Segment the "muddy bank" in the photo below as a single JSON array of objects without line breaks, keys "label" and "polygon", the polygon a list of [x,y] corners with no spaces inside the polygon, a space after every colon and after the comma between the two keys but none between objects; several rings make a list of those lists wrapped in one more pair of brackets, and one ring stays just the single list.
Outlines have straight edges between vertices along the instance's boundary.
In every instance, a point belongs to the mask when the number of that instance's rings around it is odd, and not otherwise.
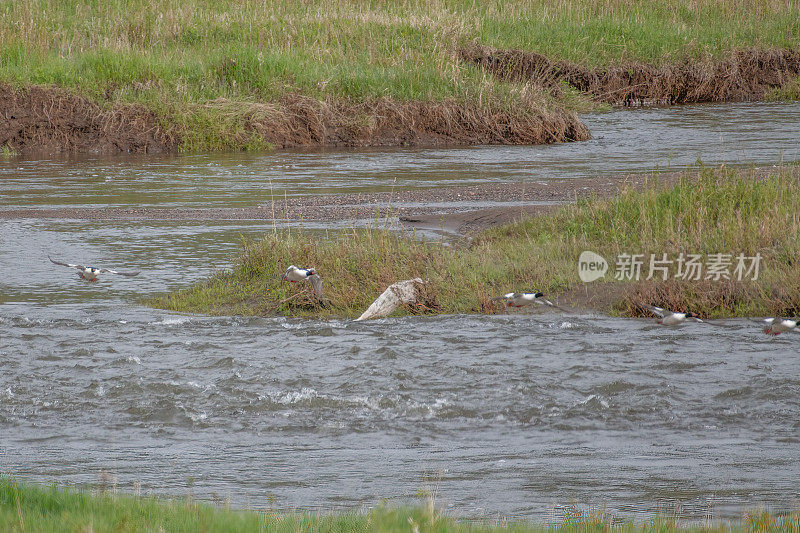
[{"label": "muddy bank", "polygon": [[[212,101],[200,107],[211,116],[222,110],[235,113],[244,125],[230,140],[233,146],[247,146],[254,137],[277,148],[470,145],[477,144],[541,144],[584,140],[589,138],[589,132],[574,114],[563,111],[527,110],[517,113],[450,102],[398,102],[388,99],[357,103],[344,100],[326,102],[291,94],[277,102],[254,103],[250,102]],[[0,84],[0,144],[20,153],[157,153],[178,151],[187,132],[178,126],[162,126],[179,121],[157,116],[141,105],[117,104],[106,110],[84,97],[61,88],[34,86],[20,89]]]},{"label": "muddy bank", "polygon": [[6,84],[0,84],[0,147],[5,146],[19,153],[158,153],[174,151],[178,146],[178,139],[160,127],[155,115],[140,105],[115,105],[108,109],[104,109],[88,99],[64,89],[35,86],[18,89]]},{"label": "muddy bank", "polygon": [[546,213],[555,209],[558,205],[517,205],[513,206],[496,206],[484,209],[465,211],[430,213],[414,213],[399,216],[399,221],[408,228],[417,229],[435,230],[453,234],[468,235],[487,228],[504,224],[509,224],[527,216]]},{"label": "muddy bank", "polygon": [[560,83],[564,82],[600,101],[615,105],[661,105],[762,100],[769,90],[795,83],[800,75],[800,49],[767,49],[749,48],[732,51],[728,57],[720,60],[687,60],[662,66],[655,66],[638,62],[631,62],[604,69],[592,69],[565,61],[553,61],[538,53],[515,50],[504,50],[478,45],[460,49],[461,60],[475,64],[502,79],[512,81],[529,81],[548,88],[557,95],[561,94]]},{"label": "muddy bank", "polygon": [[[208,133],[211,145],[239,148],[270,145],[276,148],[331,147],[444,146],[506,144],[532,145],[587,140],[590,132],[575,114],[561,109],[544,109],[527,105],[515,110],[454,101],[420,101],[400,102],[387,97],[361,102],[340,98],[323,101],[292,93],[271,102],[235,101],[219,99],[157,115],[141,104],[101,104],[67,89],[40,86],[16,87],[0,83],[0,146],[24,154],[85,153],[94,154],[175,152]],[[724,60],[687,61],[657,67],[641,63],[629,63],[606,69],[591,69],[563,61],[553,61],[538,53],[497,49],[476,45],[460,50],[461,60],[476,64],[504,80],[531,81],[550,90],[558,99],[564,82],[604,102],[620,105],[663,104],[759,100],[770,90],[796,84],[800,72],[800,50],[751,48],[734,51]],[[197,132],[182,124],[217,123],[224,117],[223,132]],[[188,122],[183,115],[194,115]]]}]

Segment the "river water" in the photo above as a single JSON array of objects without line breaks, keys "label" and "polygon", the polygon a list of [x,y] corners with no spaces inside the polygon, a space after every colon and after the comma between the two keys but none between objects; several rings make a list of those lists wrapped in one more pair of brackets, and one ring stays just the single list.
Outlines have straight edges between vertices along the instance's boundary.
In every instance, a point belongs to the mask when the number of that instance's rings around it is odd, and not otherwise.
[{"label": "river water", "polygon": [[[762,505],[776,512],[797,509],[800,501],[800,335],[765,336],[750,321],[729,321],[730,329],[691,324],[679,329],[659,328],[650,321],[565,313],[400,318],[370,322],[187,316],[140,306],[140,298],[184,286],[228,266],[242,236],[257,236],[270,228],[261,221],[87,221],[20,218],[0,221],[0,473],[32,481],[84,486],[115,485],[119,490],[232,502],[236,507],[327,510],[365,508],[386,498],[399,503],[413,502],[426,491],[435,491],[438,505],[457,517],[558,519],[566,507],[595,508],[639,519],[660,513],[693,519],[738,517],[743,510]],[[63,206],[249,206],[265,202],[272,195],[322,194],[506,181],[563,179],[688,166],[696,162],[773,164],[800,160],[800,104],[752,104],[620,111],[586,117],[595,138],[585,143],[540,147],[488,147],[418,150],[320,151],[168,157],[0,161],[0,209]],[[90,285],[46,256],[144,271],[137,278],[107,277]]]}]

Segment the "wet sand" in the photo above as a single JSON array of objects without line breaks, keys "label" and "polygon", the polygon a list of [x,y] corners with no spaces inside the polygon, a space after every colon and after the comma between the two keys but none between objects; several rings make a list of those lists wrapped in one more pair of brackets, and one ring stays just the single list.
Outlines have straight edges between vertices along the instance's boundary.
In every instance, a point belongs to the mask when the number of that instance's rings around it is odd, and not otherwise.
[{"label": "wet sand", "polygon": [[[492,184],[473,186],[442,188],[424,188],[383,193],[336,194],[289,198],[276,198],[271,202],[257,206],[242,208],[116,208],[102,207],[10,209],[0,210],[0,219],[41,218],[91,220],[204,220],[329,221],[364,220],[390,218],[412,226],[436,227],[456,233],[465,233],[513,220],[525,214],[545,211],[578,198],[593,195],[604,197],[609,196],[626,184],[640,185],[652,177],[648,175],[629,175],[587,179],[562,179],[537,182]],[[674,175],[664,175],[659,179],[674,179]]]},{"label": "wet sand", "polygon": [[[299,222],[359,221],[384,219],[397,220],[409,227],[440,230],[456,234],[468,234],[488,227],[511,222],[525,215],[547,212],[562,204],[572,202],[584,197],[610,197],[624,187],[640,187],[656,179],[664,184],[674,182],[685,173],[674,172],[658,174],[633,174],[588,178],[554,179],[546,181],[506,183],[444,188],[427,188],[377,193],[335,194],[275,199],[267,204],[242,208],[113,208],[108,207],[0,209],[0,219],[43,218],[89,220],[161,220],[165,221],[208,220],[237,220]],[[766,173],[770,168],[756,169],[756,176]],[[800,174],[800,167],[795,166],[793,172]]]}]

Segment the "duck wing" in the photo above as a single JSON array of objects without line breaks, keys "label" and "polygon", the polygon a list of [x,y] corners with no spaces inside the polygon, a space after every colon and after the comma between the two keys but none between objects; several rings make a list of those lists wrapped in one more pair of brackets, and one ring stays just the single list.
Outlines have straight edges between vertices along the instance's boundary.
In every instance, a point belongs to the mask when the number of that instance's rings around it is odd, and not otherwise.
[{"label": "duck wing", "polygon": [[280,277],[281,281],[286,281],[287,279],[288,274],[293,270],[297,269],[298,268],[294,265],[290,265],[285,271],[283,275]]},{"label": "duck wing", "polygon": [[79,269],[82,270],[86,268],[82,265],[66,263],[54,260],[53,258],[48,255],[49,260],[53,263],[62,266]]},{"label": "duck wing", "polygon": [[318,299],[323,300],[323,282],[321,278],[318,274],[314,274],[310,276],[309,275],[308,279],[311,283],[315,293]]},{"label": "duck wing", "polygon": [[660,318],[664,318],[669,312],[662,308],[655,306],[645,304],[641,304],[641,307],[660,317]]},{"label": "duck wing", "polygon": [[565,308],[560,307],[549,300],[542,297],[535,299],[535,302],[541,304],[539,305],[544,305],[566,312]]},{"label": "duck wing", "polygon": [[128,277],[132,277],[137,275],[141,272],[137,271],[133,272],[125,272],[113,270],[113,269],[102,268],[98,271],[101,273],[109,273],[116,274]]}]

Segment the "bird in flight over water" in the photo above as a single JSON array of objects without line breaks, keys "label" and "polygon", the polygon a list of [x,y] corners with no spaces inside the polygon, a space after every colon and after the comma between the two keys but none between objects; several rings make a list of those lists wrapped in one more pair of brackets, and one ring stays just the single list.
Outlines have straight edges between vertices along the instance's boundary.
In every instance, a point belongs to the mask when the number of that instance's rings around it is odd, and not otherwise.
[{"label": "bird in flight over water", "polygon": [[80,278],[90,282],[96,282],[99,274],[108,273],[131,277],[138,275],[139,271],[133,272],[125,272],[104,268],[98,268],[76,264],[66,263],[54,260],[52,257],[48,256],[51,262],[58,265],[76,269]]}]

